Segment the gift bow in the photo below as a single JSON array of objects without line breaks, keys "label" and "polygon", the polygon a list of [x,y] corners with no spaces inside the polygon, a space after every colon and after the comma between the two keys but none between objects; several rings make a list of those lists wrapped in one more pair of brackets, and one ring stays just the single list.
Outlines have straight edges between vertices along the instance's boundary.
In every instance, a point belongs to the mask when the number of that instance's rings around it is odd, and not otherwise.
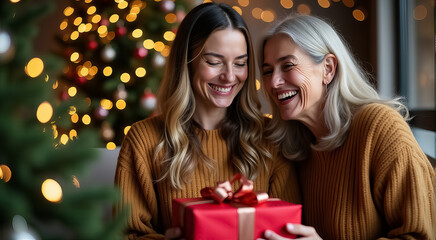
[{"label": "gift bow", "polygon": [[[208,187],[201,189],[201,197],[208,199],[212,199],[220,203],[226,200],[236,203],[241,203],[245,205],[252,206],[265,202],[268,198],[268,194],[264,192],[254,192],[254,185],[252,181],[246,178],[239,173],[234,175],[230,181],[218,182],[215,187]],[[232,183],[238,180],[242,186],[236,191],[232,193]]]}]

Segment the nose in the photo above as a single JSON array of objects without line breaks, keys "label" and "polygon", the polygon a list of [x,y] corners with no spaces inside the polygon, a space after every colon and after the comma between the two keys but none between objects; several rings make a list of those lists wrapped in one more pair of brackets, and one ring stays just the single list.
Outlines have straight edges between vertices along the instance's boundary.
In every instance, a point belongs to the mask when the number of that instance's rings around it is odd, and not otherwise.
[{"label": "nose", "polygon": [[281,75],[279,71],[275,71],[272,73],[271,80],[271,85],[273,88],[277,88],[281,86],[284,82],[284,80]]},{"label": "nose", "polygon": [[230,82],[232,82],[236,79],[234,70],[232,66],[227,65],[223,70],[223,71],[220,76],[222,80]]}]

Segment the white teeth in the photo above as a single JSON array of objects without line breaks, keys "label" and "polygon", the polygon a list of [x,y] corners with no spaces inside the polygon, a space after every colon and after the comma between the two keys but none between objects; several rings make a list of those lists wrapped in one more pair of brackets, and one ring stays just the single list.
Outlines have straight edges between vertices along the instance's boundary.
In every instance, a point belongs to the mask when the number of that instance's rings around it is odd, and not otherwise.
[{"label": "white teeth", "polygon": [[280,100],[284,99],[288,97],[291,97],[297,94],[297,91],[288,91],[290,92],[286,92],[278,95],[278,100]]},{"label": "white teeth", "polygon": [[230,91],[232,87],[230,87],[224,88],[213,85],[209,85],[215,90],[221,92],[226,93]]}]

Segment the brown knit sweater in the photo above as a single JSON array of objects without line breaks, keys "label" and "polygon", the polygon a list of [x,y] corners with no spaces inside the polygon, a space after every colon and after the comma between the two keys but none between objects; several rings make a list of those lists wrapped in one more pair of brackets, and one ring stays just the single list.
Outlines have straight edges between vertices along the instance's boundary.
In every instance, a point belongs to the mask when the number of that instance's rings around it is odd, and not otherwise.
[{"label": "brown knit sweater", "polygon": [[[193,173],[191,182],[184,185],[182,190],[174,189],[168,181],[154,181],[161,176],[161,167],[162,153],[155,162],[153,157],[161,132],[159,118],[150,118],[134,124],[123,141],[118,159],[115,178],[115,184],[120,187],[122,194],[122,200],[115,209],[115,213],[130,204],[131,212],[129,219],[127,233],[129,239],[163,239],[163,234],[171,225],[171,203],[173,198],[185,198],[200,197],[200,190],[205,187],[215,185],[217,181],[229,180],[236,173],[228,157],[228,150],[225,142],[221,137],[218,130],[206,130],[207,138],[202,138],[202,150],[206,156],[216,161],[216,167],[214,171],[210,171],[204,166],[200,164]],[[279,197],[284,200],[300,204],[300,195],[295,172],[291,165],[274,155],[273,161],[267,160],[268,171],[261,167],[260,175],[254,181],[254,190],[268,192],[271,197]]]},{"label": "brown knit sweater", "polygon": [[415,239],[435,239],[436,224],[435,197],[435,174],[429,162],[414,138],[408,125],[397,112],[387,106],[379,104],[370,104],[359,111],[352,123],[348,137],[342,146],[330,152],[321,152],[313,151],[311,160],[300,163],[297,169],[301,185],[303,201],[303,217],[305,224],[313,226],[323,239],[367,239],[390,238]]}]

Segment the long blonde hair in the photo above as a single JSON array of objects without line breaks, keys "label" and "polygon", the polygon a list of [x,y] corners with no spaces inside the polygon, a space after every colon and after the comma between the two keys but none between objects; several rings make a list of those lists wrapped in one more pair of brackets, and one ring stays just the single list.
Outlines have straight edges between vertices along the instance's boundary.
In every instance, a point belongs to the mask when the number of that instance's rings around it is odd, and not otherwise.
[{"label": "long blonde hair", "polygon": [[157,95],[157,110],[164,124],[161,138],[155,153],[156,160],[159,152],[163,151],[164,157],[162,163],[164,167],[163,173],[159,180],[169,179],[173,187],[181,188],[182,184],[190,181],[191,173],[197,166],[200,160],[204,161],[209,168],[213,169],[213,161],[205,156],[201,149],[198,132],[202,132],[201,127],[192,119],[196,105],[194,95],[191,85],[190,64],[194,53],[202,48],[209,35],[215,31],[228,28],[237,29],[243,33],[247,42],[248,58],[248,79],[241,90],[227,110],[226,117],[220,125],[221,136],[226,140],[231,160],[235,168],[246,176],[253,179],[257,176],[260,164],[265,166],[265,158],[271,156],[262,143],[263,119],[260,109],[260,104],[255,84],[255,74],[254,53],[248,28],[240,15],[230,7],[224,4],[207,3],[198,6],[189,12],[180,25],[169,56],[164,77]]},{"label": "long blonde hair", "polygon": [[327,95],[323,112],[326,125],[329,130],[329,134],[316,143],[313,135],[307,127],[300,122],[295,120],[285,121],[280,118],[280,111],[270,96],[269,100],[274,118],[266,129],[268,138],[280,147],[281,151],[286,158],[296,160],[301,160],[308,157],[312,149],[320,151],[332,150],[342,145],[346,138],[353,116],[361,107],[371,103],[382,103],[392,107],[402,114],[407,121],[408,112],[406,107],[401,102],[401,97],[390,100],[382,100],[369,80],[369,76],[356,61],[346,43],[331,25],[317,17],[305,15],[294,15],[285,19],[273,27],[264,39],[260,53],[261,63],[263,63],[263,48],[268,39],[277,34],[285,34],[310,56],[315,63],[320,63],[328,53],[335,54],[338,63],[335,76],[327,88]]}]

